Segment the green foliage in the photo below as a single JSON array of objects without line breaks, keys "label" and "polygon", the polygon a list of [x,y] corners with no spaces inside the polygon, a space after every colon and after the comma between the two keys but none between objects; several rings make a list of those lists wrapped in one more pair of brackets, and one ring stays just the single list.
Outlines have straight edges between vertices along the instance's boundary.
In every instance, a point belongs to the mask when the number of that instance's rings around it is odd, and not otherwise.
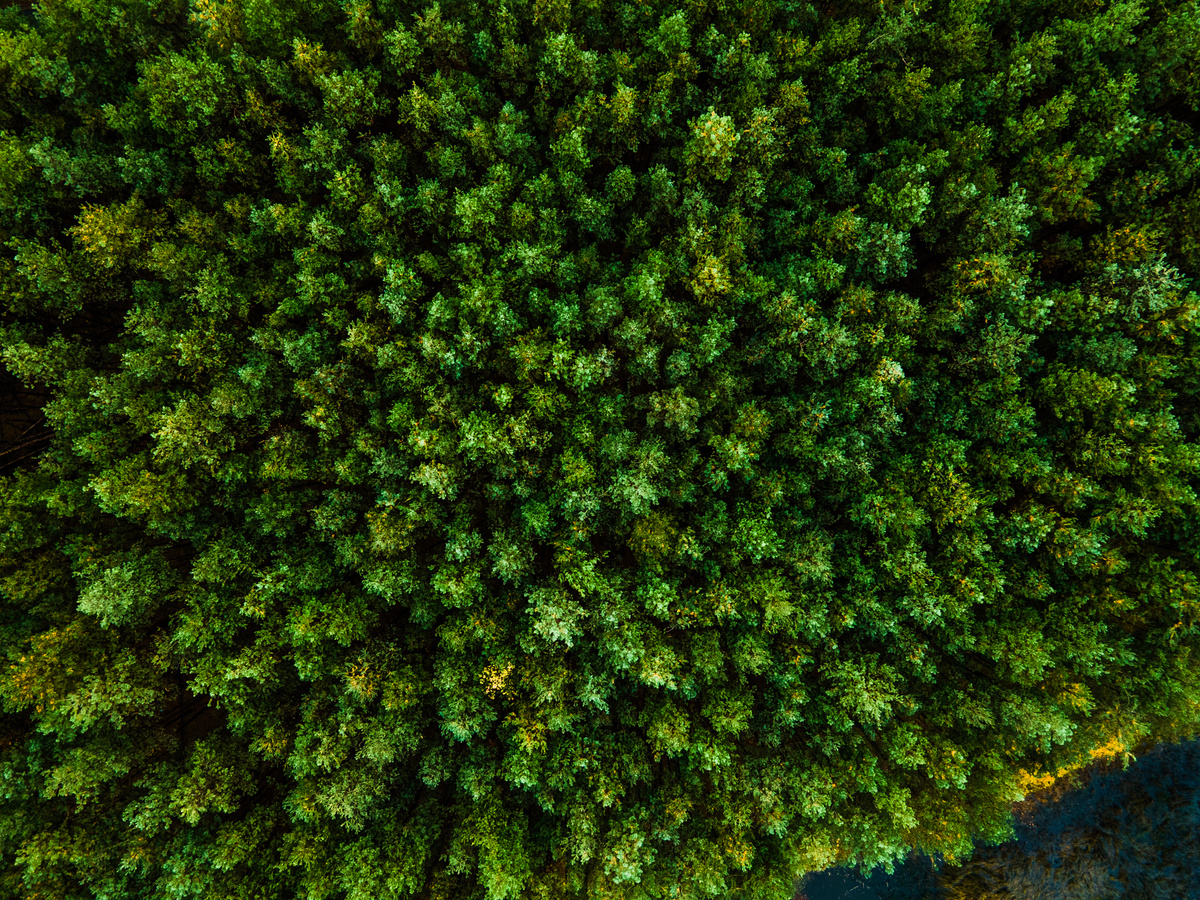
[{"label": "green foliage", "polygon": [[[0,430],[0,897],[613,899],[789,896],[802,874],[839,864],[890,866],[913,848],[964,860],[978,841],[1004,841],[1027,774],[1076,764],[1098,745],[1177,741],[1200,730],[1200,406],[1198,30],[1196,3],[801,3],[457,2],[237,0],[58,0],[0,20]],[[26,446],[25,409],[40,409],[37,454],[8,453]]]}]

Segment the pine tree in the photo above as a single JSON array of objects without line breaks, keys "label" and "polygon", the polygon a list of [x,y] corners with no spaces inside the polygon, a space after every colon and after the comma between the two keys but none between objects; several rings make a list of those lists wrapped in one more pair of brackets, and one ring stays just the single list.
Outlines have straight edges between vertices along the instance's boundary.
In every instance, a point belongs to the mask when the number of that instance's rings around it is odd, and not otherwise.
[{"label": "pine tree", "polygon": [[890,867],[914,848],[957,860],[1013,834],[1011,808],[1028,776],[1078,764],[1110,740],[1127,750],[1199,731],[1200,349],[1197,27],[1194,4],[1007,2],[688,3],[345,0],[51,0],[0,18],[0,360],[0,647],[0,897],[494,899],[788,897],[802,874],[839,864]]}]

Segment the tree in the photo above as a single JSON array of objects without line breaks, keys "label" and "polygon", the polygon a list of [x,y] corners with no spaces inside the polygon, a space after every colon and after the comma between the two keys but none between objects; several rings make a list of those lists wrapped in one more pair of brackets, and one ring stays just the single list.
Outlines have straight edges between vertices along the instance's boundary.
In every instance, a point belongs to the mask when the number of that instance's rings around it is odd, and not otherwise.
[{"label": "tree", "polygon": [[1007,839],[1023,776],[1077,764],[1106,742],[1178,740],[1198,731],[1198,294],[1195,17],[1189,4],[932,3],[550,3],[57,0],[0,14],[0,240],[0,353],[18,399],[2,430],[40,403],[46,440],[34,456],[0,455],[0,772],[0,897],[785,898],[803,873],[842,863],[889,866],[914,848],[963,860],[975,842]]}]

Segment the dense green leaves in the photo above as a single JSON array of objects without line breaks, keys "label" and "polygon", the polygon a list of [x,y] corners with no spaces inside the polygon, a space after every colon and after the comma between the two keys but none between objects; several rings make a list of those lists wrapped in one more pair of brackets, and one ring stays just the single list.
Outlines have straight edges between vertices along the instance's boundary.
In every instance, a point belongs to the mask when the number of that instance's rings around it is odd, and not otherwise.
[{"label": "dense green leaves", "polygon": [[1033,773],[1057,771],[1113,739],[1127,750],[1193,733],[1199,720],[1200,475],[1200,213],[1196,3],[743,3],[475,3],[57,0],[28,15],[0,13],[0,371],[0,700],[0,897],[511,898],[789,897],[799,875],[837,863],[888,864],[914,846],[954,858],[1011,833],[1010,808]]}]

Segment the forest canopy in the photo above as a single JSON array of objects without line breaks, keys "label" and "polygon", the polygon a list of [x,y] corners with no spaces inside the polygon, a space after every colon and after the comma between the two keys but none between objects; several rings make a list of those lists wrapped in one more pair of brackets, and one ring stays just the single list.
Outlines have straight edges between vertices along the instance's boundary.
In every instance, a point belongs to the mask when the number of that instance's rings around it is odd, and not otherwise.
[{"label": "forest canopy", "polygon": [[834,865],[889,866],[911,848],[963,859],[976,839],[1005,840],[1028,773],[1053,772],[1114,741],[1126,752],[1200,731],[1200,140],[1200,4],[1195,0],[850,0],[826,3],[713,0],[45,0],[0,8],[0,666],[0,900],[410,900],[785,900],[802,874]]}]

